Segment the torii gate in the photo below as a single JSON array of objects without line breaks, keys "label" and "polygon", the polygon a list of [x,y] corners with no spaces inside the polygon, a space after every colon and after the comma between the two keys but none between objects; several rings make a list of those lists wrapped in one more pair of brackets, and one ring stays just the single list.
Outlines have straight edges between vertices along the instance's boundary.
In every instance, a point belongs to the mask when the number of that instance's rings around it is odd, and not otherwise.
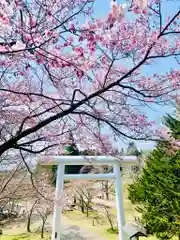
[{"label": "torii gate", "polygon": [[[120,167],[122,165],[133,165],[137,163],[137,156],[125,156],[118,158],[110,156],[43,156],[39,158],[40,164],[45,165],[58,165],[57,172],[56,187],[56,191],[55,196],[57,200],[63,193],[63,188],[64,180],[108,180],[113,179],[115,180],[116,202],[117,214],[118,226],[119,236],[119,240],[123,240],[128,239],[123,229],[125,222],[125,218],[123,200],[123,195],[121,178]],[[64,174],[65,165],[113,165],[113,173],[97,174]],[[53,219],[52,232],[52,240],[61,240],[61,221],[62,205],[55,202]]]}]

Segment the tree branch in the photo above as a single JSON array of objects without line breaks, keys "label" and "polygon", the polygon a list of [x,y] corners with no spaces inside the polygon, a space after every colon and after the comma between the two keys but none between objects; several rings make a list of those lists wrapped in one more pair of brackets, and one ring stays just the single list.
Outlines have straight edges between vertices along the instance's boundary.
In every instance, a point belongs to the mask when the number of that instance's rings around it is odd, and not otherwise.
[{"label": "tree branch", "polygon": [[[43,120],[34,126],[24,130],[24,131],[11,138],[6,142],[0,145],[0,154],[2,154],[8,149],[13,148],[13,147],[17,142],[19,140],[39,130],[50,123],[60,118],[62,118],[72,113],[78,108],[90,100],[100,95],[118,85],[123,79],[127,78],[137,69],[143,64],[147,61],[149,55],[156,42],[154,42],[149,48],[146,53],[143,59],[127,73],[123,76],[107,86],[101,89],[96,91],[78,102],[73,104],[67,109],[54,115]],[[160,34],[159,33],[158,39],[163,35],[170,25],[176,18],[179,14],[180,12],[179,10],[164,28]]]}]

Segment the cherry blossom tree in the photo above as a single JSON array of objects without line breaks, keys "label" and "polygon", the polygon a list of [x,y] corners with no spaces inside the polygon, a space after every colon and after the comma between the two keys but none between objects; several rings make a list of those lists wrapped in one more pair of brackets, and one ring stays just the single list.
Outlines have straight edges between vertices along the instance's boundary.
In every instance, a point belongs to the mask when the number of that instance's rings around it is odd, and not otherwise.
[{"label": "cherry blossom tree", "polygon": [[73,200],[73,205],[77,205],[80,209],[82,213],[86,213],[86,216],[89,217],[89,214],[90,210],[94,210],[92,209],[93,201],[92,203],[93,197],[97,192],[98,191],[94,186],[94,182],[92,181],[88,181],[90,182],[79,180],[81,181],[74,181],[67,184],[65,190],[65,194],[66,194],[68,199],[73,199],[74,197],[74,195],[76,195],[76,199],[75,203]]},{"label": "cherry blossom tree", "polygon": [[26,208],[27,220],[27,224],[26,228],[27,232],[31,232],[31,220],[33,215],[33,211],[34,212],[37,205],[37,201],[38,202],[36,198],[35,198],[32,204],[31,205],[27,202],[29,201],[26,201]]},{"label": "cherry blossom tree", "polygon": [[[4,159],[1,159],[0,165],[1,169],[0,174],[0,211],[2,212],[8,208],[8,205],[14,205],[22,196],[22,191],[23,187],[21,185],[24,180],[24,170],[21,162],[19,162],[13,161],[13,165],[11,161],[10,160],[8,166],[12,168],[8,169],[7,170],[7,165],[4,165]],[[10,207],[8,212],[11,213],[11,210]]]},{"label": "cherry blossom tree", "polygon": [[38,0],[27,1],[19,0],[2,0],[0,4],[0,64],[1,68],[0,75],[0,105],[1,109],[0,138],[0,151],[1,155],[12,149],[35,153],[45,151],[62,153],[62,147],[66,141],[67,133],[71,130],[77,143],[86,149],[98,148],[98,152],[113,154],[114,150],[109,136],[103,134],[107,132],[116,139],[123,137],[135,140],[145,140],[157,138],[160,133],[153,122],[148,120],[146,112],[142,110],[142,106],[154,106],[158,104],[163,104],[177,97],[180,86],[179,77],[180,73],[178,68],[167,69],[165,73],[145,74],[147,66],[153,66],[163,59],[174,59],[179,65],[180,43],[178,38],[180,31],[179,10],[166,16],[162,9],[166,1],[160,0],[141,0],[125,1],[123,5],[112,0],[110,11],[104,19],[93,19],[93,0]]},{"label": "cherry blossom tree", "polygon": [[30,232],[31,230],[31,221],[34,215],[35,217],[39,216],[40,217],[42,221],[41,230],[41,236],[43,239],[44,233],[44,229],[47,218],[50,213],[52,213],[54,204],[57,203],[58,200],[58,204],[63,204],[63,196],[60,196],[60,199],[55,199],[55,196],[54,189],[49,182],[48,174],[45,172],[38,175],[33,176],[33,180],[28,184],[25,191],[24,192],[24,196],[23,200],[27,201],[26,202],[26,206],[27,210],[26,209],[27,223],[27,231]]},{"label": "cherry blossom tree", "polygon": [[41,230],[41,238],[45,237],[44,236],[44,232],[45,224],[49,215],[52,213],[53,209],[52,201],[50,201],[48,202],[41,199],[41,200],[38,201],[38,206],[37,204],[36,210],[40,217],[42,221]]}]

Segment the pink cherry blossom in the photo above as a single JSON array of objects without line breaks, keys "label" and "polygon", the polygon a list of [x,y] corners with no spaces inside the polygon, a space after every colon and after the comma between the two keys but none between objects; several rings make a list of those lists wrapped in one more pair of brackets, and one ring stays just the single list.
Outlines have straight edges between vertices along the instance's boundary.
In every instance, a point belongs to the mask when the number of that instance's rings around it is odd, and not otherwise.
[{"label": "pink cherry blossom", "polygon": [[73,51],[77,53],[79,56],[83,56],[84,51],[82,47],[77,47],[73,48]]},{"label": "pink cherry blossom", "polygon": [[71,23],[69,27],[70,31],[72,31],[72,33],[75,29],[75,27],[73,23]]},{"label": "pink cherry blossom", "polygon": [[[179,17],[171,12],[167,13],[169,17],[165,19],[163,7],[162,8],[162,26],[160,26],[160,13],[152,11],[157,8],[160,0],[156,1],[133,0],[131,4],[127,1],[122,4],[112,2],[108,13],[101,18],[92,19],[91,14],[93,6],[93,0],[55,1],[46,0],[46,4],[35,1],[29,6],[28,11],[20,1],[13,1],[8,11],[8,5],[4,4],[0,22],[6,21],[0,29],[0,63],[1,69],[0,106],[2,110],[0,114],[1,119],[0,154],[15,146],[22,147],[21,143],[31,141],[25,150],[34,153],[40,150],[50,154],[63,154],[63,147],[67,141],[69,131],[72,132],[76,143],[83,149],[92,149],[96,152],[103,154],[115,154],[114,138],[133,139],[148,139],[160,137],[159,128],[154,121],[149,120],[146,106],[155,107],[168,103],[176,98],[179,94],[180,85],[179,81],[180,73],[178,66],[180,45],[177,32],[180,28]],[[169,59],[169,63],[161,73],[158,68],[158,64]],[[23,28],[20,16],[20,8],[23,13],[24,23]],[[169,68],[173,61],[177,63],[177,67]],[[44,146],[49,148],[42,150]]]},{"label": "pink cherry blossom", "polygon": [[132,9],[135,14],[140,14],[141,13],[141,9],[138,7],[136,6],[135,5]]},{"label": "pink cherry blossom", "polygon": [[78,78],[81,79],[83,77],[84,73],[83,71],[79,70],[77,70],[76,73]]},{"label": "pink cherry blossom", "polygon": [[31,29],[33,27],[35,27],[36,23],[37,23],[35,18],[33,17],[31,17],[30,20],[30,25]]},{"label": "pink cherry blossom", "polygon": [[148,14],[148,9],[144,8],[146,9],[143,9],[142,13],[146,15]]},{"label": "pink cherry blossom", "polygon": [[134,10],[135,13],[140,13],[141,11],[146,14],[147,9],[148,5],[148,0],[133,0]]},{"label": "pink cherry blossom", "polygon": [[8,51],[8,48],[4,46],[0,46],[0,52],[4,52]]},{"label": "pink cherry blossom", "polygon": [[10,24],[9,23],[9,19],[4,17],[0,17],[0,23],[6,25]]}]

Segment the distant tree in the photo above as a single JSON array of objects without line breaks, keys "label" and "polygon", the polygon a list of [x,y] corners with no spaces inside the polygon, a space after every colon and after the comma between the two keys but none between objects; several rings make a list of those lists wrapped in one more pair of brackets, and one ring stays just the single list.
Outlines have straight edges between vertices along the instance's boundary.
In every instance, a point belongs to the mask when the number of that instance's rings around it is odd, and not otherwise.
[{"label": "distant tree", "polygon": [[127,156],[131,156],[133,155],[138,157],[139,163],[133,166],[131,166],[131,169],[133,173],[138,174],[141,168],[140,163],[141,158],[143,153],[142,153],[141,149],[140,152],[137,148],[136,144],[132,141],[132,142],[129,143],[126,153]]},{"label": "distant tree", "polygon": [[41,198],[41,199],[38,200],[38,203],[36,207],[36,210],[42,221],[41,230],[41,238],[45,237],[44,236],[45,224],[50,213],[51,214],[53,210],[53,202],[49,200],[49,201],[46,200]]},{"label": "distant tree", "polygon": [[177,119],[176,119],[169,115],[168,115],[164,118],[165,120],[166,126],[169,128],[172,136],[173,137],[176,139],[180,139],[180,121]]},{"label": "distant tree", "polygon": [[74,181],[69,183],[69,187],[71,192],[72,197],[74,197],[74,194],[76,194],[76,204],[80,209],[82,213],[86,213],[86,216],[89,217],[89,211],[92,210],[92,202],[93,196],[97,191],[93,185],[93,182],[88,181]]},{"label": "distant tree", "polygon": [[100,155],[96,153],[95,155],[95,152],[92,150],[82,150],[84,151],[80,151],[80,155],[85,156],[87,156]]},{"label": "distant tree", "polygon": [[[14,156],[14,159],[10,159],[11,155],[7,156],[9,157],[3,159],[2,157],[0,160],[0,170],[1,168],[0,175],[0,227],[1,229],[1,225],[5,225],[14,218],[18,216],[19,212],[19,208],[17,206],[18,201],[22,199],[24,196],[25,191],[24,184],[25,180],[26,180],[25,176],[26,174],[24,170],[23,164],[16,158],[19,156]],[[9,161],[9,165],[10,169],[7,168],[7,161]]]},{"label": "distant tree", "polygon": [[133,142],[129,142],[128,149],[127,147],[126,155],[130,155],[128,156],[132,155],[139,156],[142,154],[142,151],[139,151],[137,148],[136,144]]},{"label": "distant tree", "polygon": [[34,211],[37,205],[37,200],[36,198],[34,199],[32,204],[28,203],[28,201],[26,201],[26,206],[27,212],[26,210],[27,216],[27,224],[26,228],[27,232],[31,232],[31,221],[33,214]]},{"label": "distant tree", "polygon": [[50,165],[51,173],[50,178],[52,179],[50,180],[53,186],[57,185],[56,184],[56,180],[57,170],[57,165]]},{"label": "distant tree", "polygon": [[[112,166],[107,165],[97,166],[89,165],[85,165],[81,170],[80,172],[83,173],[109,173],[113,171],[113,170]],[[104,193],[107,201],[108,200],[110,199],[110,190],[112,186],[113,185],[108,183],[110,182],[107,180],[103,180],[102,182],[101,180],[102,199],[104,198]],[[95,152],[91,150],[86,150],[82,152],[83,154],[81,155],[86,155],[95,156],[102,155],[99,153]]]},{"label": "distant tree", "polygon": [[54,193],[55,189],[49,181],[49,177],[47,173],[45,172],[44,172],[40,175],[36,176],[34,183],[34,185],[31,185],[31,192],[32,192],[27,199],[30,206],[32,210],[32,214],[37,215],[41,218],[42,222],[40,231],[41,237],[42,239],[44,236],[45,224],[49,215],[53,212],[54,203],[55,204],[62,204],[63,197],[61,196],[58,197],[58,199],[54,197]]},{"label": "distant tree", "polygon": [[178,139],[180,138],[180,121],[175,119],[168,115],[165,119],[166,126],[168,126],[172,137],[167,140],[166,142],[158,143],[157,146],[148,157],[145,168],[142,172],[142,175],[138,177],[134,183],[129,186],[129,199],[134,203],[138,204],[137,210],[142,214],[142,222],[149,232],[155,235],[160,239],[170,239],[177,235],[180,240],[180,168],[180,146],[178,149],[178,141],[175,145],[175,138]]},{"label": "distant tree", "polygon": [[125,153],[123,148],[121,148],[120,153],[121,156],[125,155],[123,154]]},{"label": "distant tree", "polygon": [[113,214],[113,209],[105,204],[101,203],[98,204],[100,213],[101,215],[102,213],[103,217],[104,215],[109,225],[109,228],[106,230],[110,233],[118,233],[117,230],[116,225],[115,225],[117,222],[115,214]]}]

